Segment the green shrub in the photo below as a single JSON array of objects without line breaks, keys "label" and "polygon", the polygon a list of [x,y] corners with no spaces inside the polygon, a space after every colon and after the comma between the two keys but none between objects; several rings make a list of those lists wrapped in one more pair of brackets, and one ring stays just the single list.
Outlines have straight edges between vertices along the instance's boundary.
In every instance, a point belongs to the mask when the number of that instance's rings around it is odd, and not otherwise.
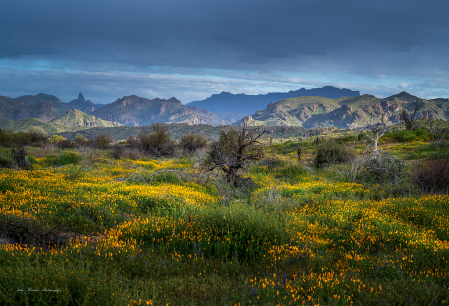
[{"label": "green shrub", "polygon": [[64,137],[59,135],[58,135],[55,134],[51,136],[48,140],[53,143],[56,144],[59,142],[63,140],[67,140],[68,139]]},{"label": "green shrub", "polygon": [[394,132],[390,131],[386,131],[384,134],[383,138],[392,137],[394,134]]},{"label": "green shrub", "polygon": [[91,139],[88,140],[87,144],[98,149],[103,149],[107,148],[110,144],[114,142],[114,139],[112,135],[110,134],[100,134]]},{"label": "green shrub", "polygon": [[309,174],[309,170],[303,165],[299,164],[292,164],[288,163],[278,170],[276,174],[276,178],[295,179],[299,177],[304,176]]},{"label": "green shrub", "polygon": [[355,154],[353,150],[339,144],[334,140],[329,140],[322,144],[317,148],[315,157],[314,162],[315,167],[319,168],[325,166],[332,164],[339,163],[345,163],[349,161]]},{"label": "green shrub", "polygon": [[71,152],[64,152],[56,156],[47,156],[47,161],[50,165],[63,166],[61,165],[77,164],[82,158],[77,153]]},{"label": "green shrub", "polygon": [[14,166],[14,161],[11,155],[5,150],[1,150],[0,153],[0,168],[13,168]]},{"label": "green shrub", "polygon": [[78,133],[77,133],[74,138],[73,141],[77,146],[82,146],[86,144],[87,144],[88,141],[87,138],[82,135]]},{"label": "green shrub", "polygon": [[207,141],[208,141],[206,137],[200,134],[185,134],[187,135],[182,135],[180,139],[180,144],[184,152],[187,153],[191,154],[200,149],[206,148],[207,146]]},{"label": "green shrub", "polygon": [[401,142],[408,142],[416,138],[416,135],[414,131],[398,131],[394,133],[397,140]]},{"label": "green shrub", "polygon": [[424,129],[418,129],[414,131],[415,135],[422,138],[425,138],[429,136],[429,134],[428,130]]},{"label": "green shrub", "polygon": [[343,136],[339,139],[338,140],[342,142],[340,143],[348,142],[352,142],[357,139],[357,136],[355,135],[346,135],[344,136]]},{"label": "green shrub", "polygon": [[38,163],[36,158],[35,157],[31,155],[27,155],[26,160],[27,158],[27,160],[31,165],[36,164]]},{"label": "green shrub", "polygon": [[166,124],[152,124],[151,127],[151,133],[143,133],[139,134],[138,140],[143,151],[148,154],[152,155],[156,157],[167,156],[171,156],[175,155],[175,144],[171,138],[170,131]]}]

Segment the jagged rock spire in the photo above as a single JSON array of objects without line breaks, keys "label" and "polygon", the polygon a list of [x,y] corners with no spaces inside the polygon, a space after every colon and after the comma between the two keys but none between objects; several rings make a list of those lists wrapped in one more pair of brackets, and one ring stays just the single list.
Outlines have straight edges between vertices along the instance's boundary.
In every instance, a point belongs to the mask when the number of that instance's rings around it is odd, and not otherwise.
[{"label": "jagged rock spire", "polygon": [[84,97],[81,92],[80,94],[79,92],[78,100],[85,102],[85,98]]}]

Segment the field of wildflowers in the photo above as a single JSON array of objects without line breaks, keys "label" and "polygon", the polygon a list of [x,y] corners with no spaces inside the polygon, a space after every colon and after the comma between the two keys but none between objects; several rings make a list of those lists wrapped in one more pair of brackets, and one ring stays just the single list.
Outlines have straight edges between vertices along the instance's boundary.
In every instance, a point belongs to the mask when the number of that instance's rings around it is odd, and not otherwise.
[{"label": "field of wildflowers", "polygon": [[[10,225],[0,245],[0,305],[444,305],[449,303],[449,195],[379,196],[379,187],[333,180],[325,170],[315,170],[305,165],[296,165],[295,155],[288,144],[275,144],[267,151],[275,161],[271,164],[255,163],[246,170],[256,185],[255,190],[225,201],[213,179],[200,185],[194,178],[195,159],[183,158],[148,160],[114,160],[99,153],[84,163],[77,152],[65,153],[75,164],[55,165],[55,157],[36,158],[32,170],[1,169],[0,174],[0,222]],[[49,243],[55,226],[64,226],[57,232],[61,236],[77,233],[76,239],[69,238],[63,246],[42,244],[36,247],[19,240],[25,230],[43,233]],[[406,157],[428,145],[425,139],[417,137],[407,142],[393,142],[391,136],[385,138],[382,148]],[[305,143],[303,164],[308,164],[312,157],[314,147]]]}]

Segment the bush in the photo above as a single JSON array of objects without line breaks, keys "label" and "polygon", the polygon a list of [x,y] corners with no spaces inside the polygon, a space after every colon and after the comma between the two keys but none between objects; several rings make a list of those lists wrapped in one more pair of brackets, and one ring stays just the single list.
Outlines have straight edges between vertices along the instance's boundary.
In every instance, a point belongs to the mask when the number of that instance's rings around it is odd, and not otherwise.
[{"label": "bush", "polygon": [[112,135],[110,134],[100,134],[91,139],[88,140],[87,144],[95,148],[100,149],[104,149],[108,147],[110,143],[114,143],[114,139]]},{"label": "bush", "polygon": [[41,144],[47,141],[47,136],[45,132],[42,128],[38,127],[30,127],[28,130],[29,139],[31,144]]},{"label": "bush", "polygon": [[53,135],[47,140],[50,142],[54,144],[58,144],[61,141],[66,140],[68,139],[64,137],[59,135],[53,134],[55,135]]},{"label": "bush", "polygon": [[206,137],[200,134],[187,134],[180,137],[180,144],[182,148],[185,153],[191,154],[200,149],[206,148],[207,144],[207,140],[208,141]]},{"label": "bush", "polygon": [[170,136],[170,132],[168,128],[165,124],[153,124],[151,127],[151,132],[146,134],[145,133],[139,134],[138,138],[142,148],[145,153],[158,157],[162,156],[166,156],[166,157],[175,155],[175,145],[173,141]]},{"label": "bush", "polygon": [[403,142],[407,142],[412,140],[416,138],[415,132],[413,131],[399,131],[395,133],[395,137],[398,141]]},{"label": "bush", "polygon": [[345,163],[349,161],[355,154],[353,150],[346,147],[338,144],[335,140],[329,140],[322,144],[317,148],[316,155],[314,161],[314,165],[318,168],[332,164],[339,163]]},{"label": "bush", "polygon": [[418,129],[414,131],[415,135],[419,137],[425,138],[429,136],[429,132],[425,129]]},{"label": "bush", "polygon": [[37,128],[35,129],[31,128],[28,133],[23,131],[16,133],[13,131],[0,129],[0,145],[7,146],[9,147],[15,145],[21,146],[34,144],[36,143],[40,144],[46,142],[46,137],[42,130]]},{"label": "bush", "polygon": [[59,155],[55,156],[51,156],[47,157],[47,161],[49,164],[59,166],[72,164],[76,164],[81,160],[81,156],[73,152],[64,152]]},{"label": "bush", "polygon": [[62,149],[73,148],[72,142],[71,142],[68,140],[62,140],[57,143],[58,148]]},{"label": "bush", "polygon": [[130,147],[119,144],[115,144],[113,147],[112,157],[116,159],[125,158],[136,160],[141,158],[144,157],[144,152],[143,152],[137,147]]},{"label": "bush", "polygon": [[14,166],[14,161],[11,156],[2,151],[0,154],[0,168],[13,168]]},{"label": "bush", "polygon": [[412,170],[412,179],[422,192],[429,193],[448,193],[449,187],[449,165],[447,161],[442,159],[437,159],[435,160],[427,161],[423,161],[414,163]]},{"label": "bush", "polygon": [[78,147],[83,146],[88,142],[87,138],[82,135],[78,133],[79,134],[76,134],[74,139],[73,140],[73,141]]},{"label": "bush", "polygon": [[345,135],[338,139],[339,142],[342,143],[348,142],[352,142],[357,139],[357,136],[355,135]]},{"label": "bush", "polygon": [[404,177],[405,173],[405,168],[406,166],[404,162],[398,158],[387,153],[383,155],[378,157],[369,158],[365,164],[367,175],[363,178],[370,183],[374,183],[381,184],[389,183],[396,184],[400,178]]},{"label": "bush", "polygon": [[141,147],[141,143],[140,142],[136,137],[132,136],[130,136],[126,141],[126,146],[128,147],[139,148]]}]

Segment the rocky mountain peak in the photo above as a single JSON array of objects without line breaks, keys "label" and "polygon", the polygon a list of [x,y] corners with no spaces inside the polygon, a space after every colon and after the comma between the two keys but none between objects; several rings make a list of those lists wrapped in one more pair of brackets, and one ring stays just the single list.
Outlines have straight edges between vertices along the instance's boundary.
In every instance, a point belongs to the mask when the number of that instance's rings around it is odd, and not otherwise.
[{"label": "rocky mountain peak", "polygon": [[81,94],[83,93],[79,93],[78,98],[78,100],[85,102],[85,99],[83,95]]}]

